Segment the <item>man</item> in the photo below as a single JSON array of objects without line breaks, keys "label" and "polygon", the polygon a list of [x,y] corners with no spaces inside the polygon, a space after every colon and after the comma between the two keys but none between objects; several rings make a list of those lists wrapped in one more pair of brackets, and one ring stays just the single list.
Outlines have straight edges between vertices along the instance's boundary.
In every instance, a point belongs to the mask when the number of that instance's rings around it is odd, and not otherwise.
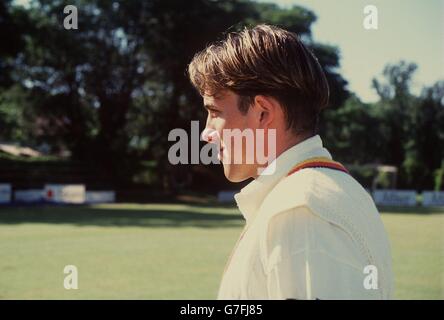
[{"label": "man", "polygon": [[[316,133],[318,114],[328,104],[329,90],[325,76],[316,58],[293,33],[268,25],[261,25],[236,33],[229,33],[225,40],[211,44],[193,58],[188,70],[191,81],[201,94],[208,113],[205,138],[220,145],[220,156],[226,177],[233,182],[255,179],[234,197],[247,223],[226,265],[218,295],[218,299],[389,299],[392,295],[391,259],[389,243],[377,210],[370,196],[342,165],[332,160],[330,153],[323,147],[321,139]],[[274,144],[276,158],[266,168],[259,161],[235,163],[231,161],[237,152],[246,157],[248,151],[244,145],[240,148],[227,148],[226,132],[233,129],[271,132],[275,132],[276,140]]]}]

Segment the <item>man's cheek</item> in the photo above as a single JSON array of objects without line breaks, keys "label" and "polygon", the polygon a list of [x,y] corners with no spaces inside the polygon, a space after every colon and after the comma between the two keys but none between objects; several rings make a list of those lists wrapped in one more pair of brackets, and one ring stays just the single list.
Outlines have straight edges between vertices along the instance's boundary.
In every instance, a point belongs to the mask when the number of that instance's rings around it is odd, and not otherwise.
[{"label": "man's cheek", "polygon": [[222,134],[222,130],[226,127],[226,120],[222,118],[219,118],[214,121],[214,126],[215,130],[219,132],[220,136]]}]

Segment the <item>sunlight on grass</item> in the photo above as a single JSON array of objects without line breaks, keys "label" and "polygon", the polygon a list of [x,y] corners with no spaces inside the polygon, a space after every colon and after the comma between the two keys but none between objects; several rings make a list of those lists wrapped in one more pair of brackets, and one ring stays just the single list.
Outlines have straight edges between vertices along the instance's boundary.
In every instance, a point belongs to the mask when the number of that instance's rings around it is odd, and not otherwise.
[{"label": "sunlight on grass", "polygon": [[[225,206],[174,204],[111,204],[89,207],[26,207],[0,208],[0,299],[215,299],[220,278],[228,256],[238,237],[243,224],[242,217],[236,208]],[[415,213],[396,209],[396,212],[385,212],[382,217],[391,241],[396,281],[396,299],[443,299],[443,286],[444,212]],[[63,267],[69,264],[77,265],[79,272],[79,290],[65,290],[63,286]]]}]

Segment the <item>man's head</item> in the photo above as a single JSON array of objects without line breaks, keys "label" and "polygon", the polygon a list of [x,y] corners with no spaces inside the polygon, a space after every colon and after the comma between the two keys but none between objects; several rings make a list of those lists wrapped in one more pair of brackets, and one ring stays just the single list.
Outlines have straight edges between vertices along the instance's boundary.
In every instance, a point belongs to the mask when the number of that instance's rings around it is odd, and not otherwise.
[{"label": "man's head", "polygon": [[[220,135],[223,148],[224,144],[223,129],[253,129],[276,130],[276,155],[316,132],[317,121],[319,113],[328,103],[329,89],[324,73],[316,58],[303,44],[295,34],[274,26],[259,25],[250,29],[245,29],[238,33],[229,33],[225,39],[214,43],[195,55],[188,68],[191,81],[204,99],[204,104],[208,110],[207,128],[216,130]],[[227,163],[222,160],[225,174],[230,181],[240,181],[256,176],[257,169],[261,164],[256,162],[251,164],[244,163],[240,164]],[[239,150],[224,150],[230,153],[239,152],[245,155],[247,151],[244,146]]]}]

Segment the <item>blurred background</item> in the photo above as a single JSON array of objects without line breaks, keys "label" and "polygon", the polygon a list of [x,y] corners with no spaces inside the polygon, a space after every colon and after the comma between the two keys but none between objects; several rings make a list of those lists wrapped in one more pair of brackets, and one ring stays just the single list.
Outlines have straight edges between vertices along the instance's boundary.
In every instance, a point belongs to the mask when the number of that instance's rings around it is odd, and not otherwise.
[{"label": "blurred background", "polygon": [[[234,204],[218,202],[219,191],[238,190],[247,183],[233,184],[226,181],[219,165],[171,165],[168,161],[168,132],[177,127],[190,132],[192,120],[199,120],[203,130],[206,117],[201,98],[189,83],[185,69],[195,53],[212,41],[222,38],[225,32],[260,23],[274,24],[297,33],[318,58],[327,75],[331,90],[330,106],[321,114],[319,133],[335,160],[342,162],[368,191],[383,190],[409,191],[414,196],[414,203],[380,207],[393,247],[397,289],[396,298],[444,299],[444,225],[443,221],[444,157],[444,0],[372,1],[378,12],[377,29],[364,28],[366,1],[302,1],[192,0],[106,1],[102,0],[64,1],[0,0],[0,184],[9,185],[11,200],[0,206],[0,298],[107,298],[214,299],[226,258],[238,237],[243,221]],[[115,204],[49,205],[44,201],[18,201],[17,191],[44,190],[49,183],[83,185],[86,190],[112,190]],[[79,290],[63,289],[63,267],[69,264],[79,265]],[[66,29],[64,7],[71,4],[77,8],[78,29]],[[423,192],[434,192],[434,206],[421,206]]]}]

